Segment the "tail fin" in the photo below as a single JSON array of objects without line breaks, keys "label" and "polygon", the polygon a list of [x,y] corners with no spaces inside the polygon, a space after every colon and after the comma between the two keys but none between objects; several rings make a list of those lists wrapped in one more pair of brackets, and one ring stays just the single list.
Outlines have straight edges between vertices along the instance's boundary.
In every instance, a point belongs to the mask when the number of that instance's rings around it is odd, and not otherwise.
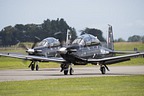
[{"label": "tail fin", "polygon": [[111,25],[107,25],[109,26],[108,31],[108,36],[107,45],[109,49],[114,50],[114,42],[113,33],[112,26]]}]

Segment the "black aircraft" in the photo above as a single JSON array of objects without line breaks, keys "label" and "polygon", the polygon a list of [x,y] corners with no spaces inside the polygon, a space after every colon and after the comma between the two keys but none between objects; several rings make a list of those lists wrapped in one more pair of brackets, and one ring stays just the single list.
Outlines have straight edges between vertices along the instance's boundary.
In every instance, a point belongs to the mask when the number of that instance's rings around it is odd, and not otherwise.
[{"label": "black aircraft", "polygon": [[[50,57],[48,58],[53,57],[60,57],[59,53],[58,55],[57,52],[60,48],[61,46],[61,45],[58,39],[51,37],[47,37],[49,38],[46,38],[39,43],[38,42],[37,46],[30,48],[32,49],[28,48],[27,48],[26,52],[30,55],[28,56],[35,56],[48,57],[46,58]],[[40,63],[36,60],[30,60],[32,61],[29,66],[31,69],[32,70],[34,70],[36,67],[37,72],[39,68],[38,63]],[[34,45],[36,45],[35,42]]]},{"label": "black aircraft", "polygon": [[[56,53],[53,56],[49,55],[49,53],[48,49],[44,47],[45,45],[55,45],[51,43],[50,44],[45,42],[47,40],[45,39],[39,44],[43,47],[36,47],[27,51],[28,52],[31,54],[27,55],[22,55],[6,53],[0,53],[1,56],[5,56],[22,59],[28,60],[32,61],[30,65],[32,69],[34,69],[35,63],[38,62],[59,62],[61,65],[61,72],[63,71],[65,76],[66,75],[67,75],[69,70],[70,75],[74,74],[73,73],[73,71],[72,64],[77,65],[85,65],[89,63],[96,65],[100,65],[100,70],[102,74],[105,74],[106,72],[106,68],[109,72],[109,67],[108,69],[107,65],[116,63],[130,60],[131,57],[140,56],[140,55],[144,55],[144,52],[139,52],[121,51],[115,51],[114,48],[113,35],[112,26],[109,26],[108,35],[108,40],[106,44],[104,44],[98,40],[98,38],[92,35],[88,34],[84,34],[80,36],[73,41],[71,45],[63,47],[56,47],[56,50],[55,51],[55,47],[50,46],[45,46],[47,47],[52,48],[52,52]],[[116,56],[114,55],[117,54],[123,54],[125,55]],[[55,55],[58,55],[59,53],[60,57],[56,57]],[[56,46],[60,45],[57,43],[56,43]],[[37,66],[36,64],[36,70],[37,68],[38,64]]]},{"label": "black aircraft", "polygon": [[[25,52],[29,54],[28,55],[24,55],[15,53],[0,53],[0,56],[5,56],[17,58],[25,60],[30,60],[31,62],[29,66],[27,67],[30,67],[32,71],[36,68],[37,72],[39,69],[39,62],[48,62],[47,60],[43,60],[35,59],[37,55],[37,57],[42,57],[49,58],[54,57],[52,58],[59,57],[60,59],[60,54],[57,53],[57,52],[62,46],[66,46],[70,44],[71,34],[68,29],[67,33],[66,40],[64,44],[61,44],[58,39],[57,39],[53,37],[49,37],[44,39],[40,42],[38,44],[39,39],[40,40],[39,38],[35,36],[34,41],[34,42],[31,48],[27,48],[29,47],[27,46],[22,43],[21,42],[21,45],[19,41],[18,45],[27,51]],[[56,32],[58,33],[55,33],[55,36],[63,33],[59,32]]]},{"label": "black aircraft", "polygon": [[32,71],[36,68],[37,72],[39,68],[39,61],[40,61],[42,60],[38,60],[34,58],[33,59],[33,55],[35,58],[36,56],[39,57],[43,57],[47,58],[50,57],[48,58],[53,57],[60,57],[59,53],[58,55],[57,52],[61,47],[61,45],[58,39],[51,37],[47,37],[49,38],[46,38],[39,43],[37,45],[37,42],[35,41],[31,48],[29,48],[25,45],[23,44],[19,44],[19,46],[25,49],[26,49],[26,53],[29,55],[23,55],[19,53],[0,53],[0,56],[5,56],[17,58],[25,60],[30,60],[31,62],[29,66],[27,67],[30,67]]}]

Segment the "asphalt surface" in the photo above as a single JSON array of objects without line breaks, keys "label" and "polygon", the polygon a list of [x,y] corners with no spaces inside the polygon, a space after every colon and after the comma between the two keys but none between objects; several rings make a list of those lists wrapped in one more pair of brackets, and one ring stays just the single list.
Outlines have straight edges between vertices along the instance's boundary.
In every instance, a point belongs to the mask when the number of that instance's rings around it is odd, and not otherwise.
[{"label": "asphalt surface", "polygon": [[77,67],[74,67],[74,74],[72,75],[63,75],[63,72],[60,72],[60,68],[53,68],[41,69],[38,71],[32,71],[29,69],[25,69],[9,70],[0,70],[0,82],[9,81],[18,81],[29,80],[33,80],[50,79],[67,78],[73,78],[88,77],[92,77],[109,76],[117,76],[134,75],[144,75],[144,66],[109,66],[110,70],[111,71],[107,71],[105,75],[101,74],[100,69],[99,71],[99,66],[87,67],[82,67],[84,66],[80,67],[81,66]]}]

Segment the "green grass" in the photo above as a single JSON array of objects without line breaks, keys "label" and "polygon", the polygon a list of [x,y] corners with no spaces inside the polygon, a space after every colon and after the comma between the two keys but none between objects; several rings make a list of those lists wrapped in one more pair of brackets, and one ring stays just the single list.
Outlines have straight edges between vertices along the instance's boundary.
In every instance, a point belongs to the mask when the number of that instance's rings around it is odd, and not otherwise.
[{"label": "green grass", "polygon": [[126,61],[118,63],[113,64],[110,66],[144,66],[144,58],[138,57],[140,58],[131,58],[131,60],[130,61]]},{"label": "green grass", "polygon": [[[19,59],[12,58],[6,57],[0,57],[0,70],[5,69],[23,69],[28,68],[28,67],[30,63],[30,61],[27,61]],[[55,68],[60,66],[60,64],[52,62],[47,62],[43,63],[45,62],[40,62],[39,65],[40,68]]]},{"label": "green grass", "polygon": [[126,50],[133,51],[135,47],[136,49],[137,47],[138,51],[144,51],[144,43],[140,42],[116,42],[118,43],[114,43],[114,46],[115,50]]},{"label": "green grass", "polygon": [[12,69],[25,68],[26,66],[26,64],[25,66],[23,62],[22,64],[22,60],[13,58],[4,57],[0,57],[0,69]]},{"label": "green grass", "polygon": [[82,78],[56,79],[47,80],[43,80],[25,81],[5,82],[0,82],[0,96],[144,96],[144,76],[142,75],[140,76],[124,76],[106,77],[98,77]]}]

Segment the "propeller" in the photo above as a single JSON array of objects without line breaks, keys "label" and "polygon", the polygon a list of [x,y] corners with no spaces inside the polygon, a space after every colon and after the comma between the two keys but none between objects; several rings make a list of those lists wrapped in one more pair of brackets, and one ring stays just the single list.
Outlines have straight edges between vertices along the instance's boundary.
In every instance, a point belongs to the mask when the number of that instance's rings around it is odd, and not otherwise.
[{"label": "propeller", "polygon": [[20,43],[19,46],[20,47],[26,50],[30,49],[28,47],[28,45],[27,47],[24,43]]},{"label": "propeller", "polygon": [[40,42],[40,38],[36,36],[35,35],[34,39],[35,37],[34,42],[31,48],[32,50],[36,45],[39,40]]},{"label": "propeller", "polygon": [[37,50],[33,48],[36,46],[36,45],[39,40],[40,42],[40,37],[39,39],[36,35],[34,38],[34,42],[31,48],[30,48],[26,45],[23,43],[22,42],[19,46],[27,51],[26,52],[26,53],[31,54],[38,53],[36,52],[41,52],[41,50]]}]

